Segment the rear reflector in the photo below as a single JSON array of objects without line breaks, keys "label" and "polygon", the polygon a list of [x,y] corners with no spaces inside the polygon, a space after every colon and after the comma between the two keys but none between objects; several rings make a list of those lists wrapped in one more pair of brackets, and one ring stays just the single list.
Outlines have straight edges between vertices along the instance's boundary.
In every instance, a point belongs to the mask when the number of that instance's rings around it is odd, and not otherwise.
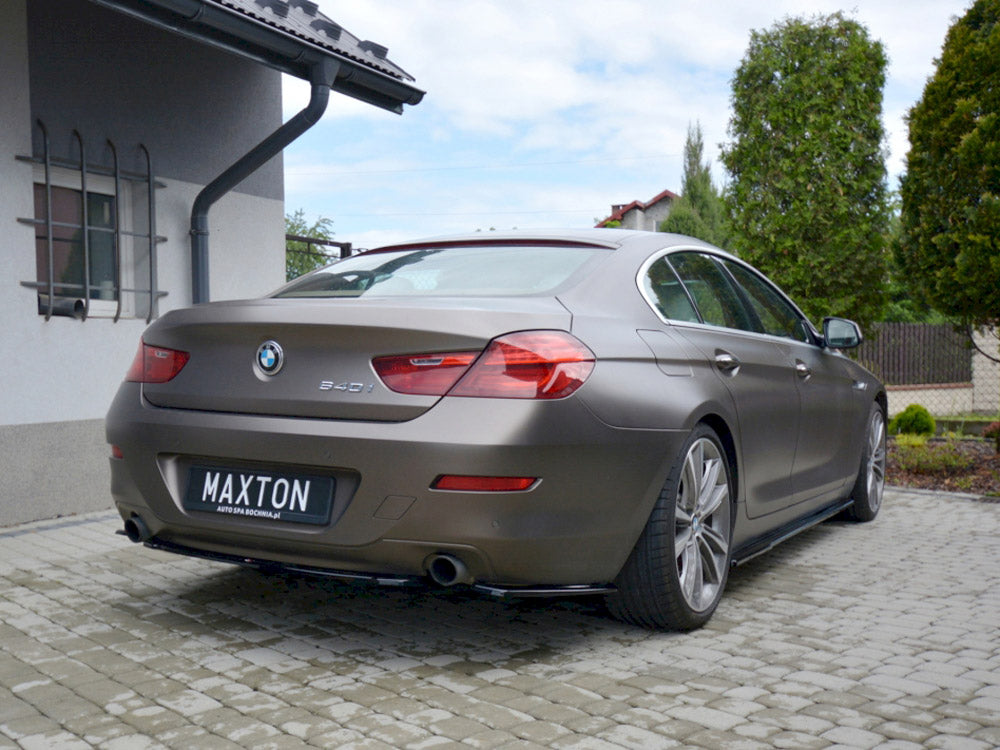
[{"label": "rear reflector", "polygon": [[431,484],[431,489],[474,492],[516,492],[525,491],[533,487],[538,479],[534,477],[508,477],[486,476],[450,475],[441,475]]},{"label": "rear reflector", "polygon": [[190,355],[186,352],[148,345],[141,341],[135,358],[126,375],[126,381],[145,383],[162,383],[167,382],[174,378],[188,362]]},{"label": "rear reflector", "polygon": [[586,381],[594,367],[594,355],[587,347],[569,333],[562,331],[525,331],[505,335],[492,340],[483,352],[428,353],[374,358],[372,362],[375,371],[387,387],[396,392],[420,395],[531,399],[559,399],[570,395]]},{"label": "rear reflector", "polygon": [[113,458],[118,459],[123,459],[124,456],[121,448],[117,445],[111,445],[111,453]]}]

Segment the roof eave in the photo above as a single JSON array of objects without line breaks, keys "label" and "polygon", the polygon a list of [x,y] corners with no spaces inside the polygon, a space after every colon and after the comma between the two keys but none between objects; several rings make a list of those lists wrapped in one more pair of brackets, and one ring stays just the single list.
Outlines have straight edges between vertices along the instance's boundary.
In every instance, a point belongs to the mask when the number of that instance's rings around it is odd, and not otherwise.
[{"label": "roof eave", "polygon": [[424,92],[403,81],[330,50],[212,3],[201,0],[91,0],[98,4],[129,15],[150,24],[250,59],[296,77],[310,81],[313,68],[324,59],[332,60],[339,64],[339,72],[331,89],[389,111],[401,113],[404,104],[415,105],[423,99]]}]

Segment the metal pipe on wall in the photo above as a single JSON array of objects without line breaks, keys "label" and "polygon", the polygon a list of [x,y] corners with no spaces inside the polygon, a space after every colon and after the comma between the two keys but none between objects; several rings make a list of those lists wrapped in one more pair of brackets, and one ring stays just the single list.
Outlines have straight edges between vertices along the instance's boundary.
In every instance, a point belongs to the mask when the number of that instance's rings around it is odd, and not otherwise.
[{"label": "metal pipe on wall", "polygon": [[190,231],[191,239],[192,298],[194,304],[208,302],[210,297],[209,280],[209,235],[208,212],[214,203],[319,121],[327,106],[330,93],[340,67],[336,61],[327,58],[313,65],[311,76],[312,91],[308,105],[247,153],[206,186],[197,196],[192,207]]}]

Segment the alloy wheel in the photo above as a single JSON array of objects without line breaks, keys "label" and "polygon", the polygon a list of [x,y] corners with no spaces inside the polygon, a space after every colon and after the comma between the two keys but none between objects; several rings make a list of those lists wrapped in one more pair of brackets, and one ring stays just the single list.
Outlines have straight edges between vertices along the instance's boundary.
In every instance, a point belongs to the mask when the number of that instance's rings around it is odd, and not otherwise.
[{"label": "alloy wheel", "polygon": [[881,410],[876,409],[872,415],[869,427],[868,440],[867,488],[869,501],[872,511],[877,511],[880,507],[883,495],[885,480],[886,454],[885,423]]},{"label": "alloy wheel", "polygon": [[685,458],[678,490],[674,519],[676,566],[681,591],[688,606],[694,611],[702,611],[712,606],[717,599],[724,584],[729,556],[730,508],[730,486],[724,458],[717,444],[708,438],[702,437],[692,444]]}]

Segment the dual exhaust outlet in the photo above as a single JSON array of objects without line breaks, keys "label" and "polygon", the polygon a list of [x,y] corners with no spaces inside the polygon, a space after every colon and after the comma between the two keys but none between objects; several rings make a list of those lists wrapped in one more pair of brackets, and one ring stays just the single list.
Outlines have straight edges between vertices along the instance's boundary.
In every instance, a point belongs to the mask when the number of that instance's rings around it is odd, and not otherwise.
[{"label": "dual exhaust outlet", "polygon": [[[439,586],[448,587],[460,584],[472,584],[474,579],[465,564],[458,558],[449,554],[434,554],[427,559],[426,566],[427,572],[432,581]],[[152,538],[153,534],[140,516],[133,514],[124,523],[124,534],[132,543],[143,543]]]}]

